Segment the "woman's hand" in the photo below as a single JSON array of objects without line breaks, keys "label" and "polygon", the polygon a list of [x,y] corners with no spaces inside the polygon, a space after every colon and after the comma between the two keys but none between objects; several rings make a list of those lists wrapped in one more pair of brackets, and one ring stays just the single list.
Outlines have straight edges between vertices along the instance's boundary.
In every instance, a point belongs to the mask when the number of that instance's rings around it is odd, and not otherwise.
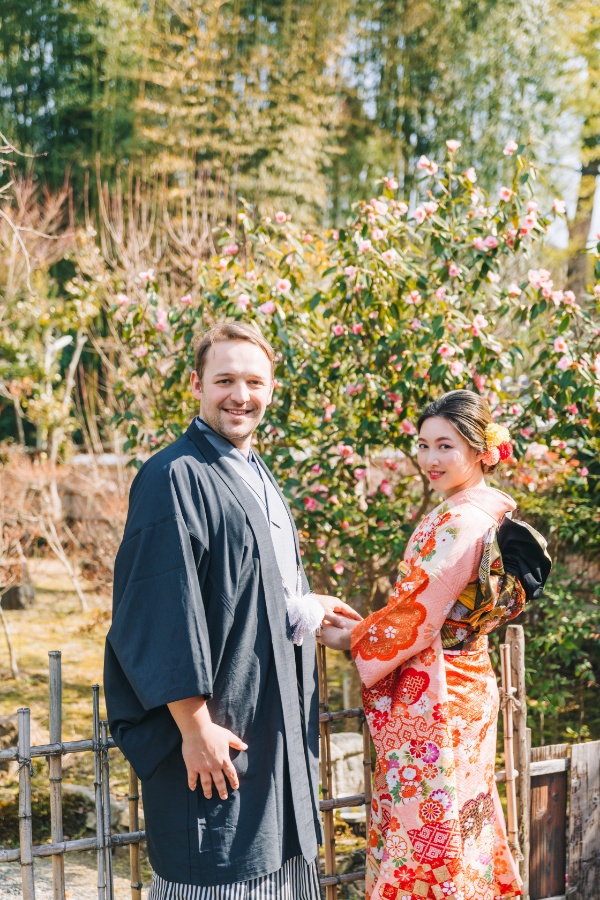
[{"label": "woman's hand", "polygon": [[325,624],[321,626],[320,633],[317,637],[318,641],[331,649],[340,650],[350,650],[350,645],[351,633],[356,624],[356,620],[339,616],[337,617],[342,624],[337,625]]},{"label": "woman's hand", "polygon": [[362,617],[354,609],[344,602],[333,596],[314,594],[315,597],[322,607],[325,613],[323,621],[323,625],[330,625],[340,629],[344,628],[348,619],[354,620],[354,623],[362,621]]}]

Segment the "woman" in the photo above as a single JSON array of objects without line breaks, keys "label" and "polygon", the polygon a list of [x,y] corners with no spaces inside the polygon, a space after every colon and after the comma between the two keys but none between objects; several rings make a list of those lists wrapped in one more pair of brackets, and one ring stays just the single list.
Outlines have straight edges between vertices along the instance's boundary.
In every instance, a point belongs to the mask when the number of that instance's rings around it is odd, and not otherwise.
[{"label": "woman", "polygon": [[469,608],[469,596],[474,596],[486,536],[516,504],[509,496],[486,485],[485,475],[510,453],[507,430],[493,423],[486,401],[474,392],[452,391],[426,407],[418,422],[418,462],[434,489],[445,498],[419,525],[410,540],[404,557],[403,576],[396,584],[387,606],[343,631],[325,625],[321,639],[330,646],[351,650],[363,684],[364,705],[377,754],[377,761],[367,857],[367,899],[380,900],[496,900],[521,896],[521,881],[510,853],[494,776],[499,695],[487,648],[487,637],[469,637],[469,627],[453,627]]}]

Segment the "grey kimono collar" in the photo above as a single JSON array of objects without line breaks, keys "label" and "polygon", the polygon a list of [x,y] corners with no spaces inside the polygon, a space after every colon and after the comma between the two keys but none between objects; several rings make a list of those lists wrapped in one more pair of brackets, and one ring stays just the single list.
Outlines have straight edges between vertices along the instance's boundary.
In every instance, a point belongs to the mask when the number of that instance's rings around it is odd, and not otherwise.
[{"label": "grey kimono collar", "polygon": [[[261,507],[266,516],[267,510],[265,499],[265,487],[261,476],[241,451],[207,425],[204,421],[197,417],[194,421],[195,426],[208,440],[221,456],[225,457],[230,464],[251,489],[260,503]],[[258,466],[258,457],[254,456]]]}]

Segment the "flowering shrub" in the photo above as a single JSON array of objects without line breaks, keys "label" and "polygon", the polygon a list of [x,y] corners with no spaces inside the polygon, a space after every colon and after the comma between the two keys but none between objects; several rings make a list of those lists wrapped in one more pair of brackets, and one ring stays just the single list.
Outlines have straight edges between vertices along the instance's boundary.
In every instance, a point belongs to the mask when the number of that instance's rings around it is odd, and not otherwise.
[{"label": "flowering shrub", "polygon": [[[598,484],[598,438],[593,435],[600,419],[600,354],[597,325],[597,298],[576,298],[555,288],[549,271],[528,269],[527,258],[533,242],[542,238],[552,218],[563,213],[559,201],[547,213],[539,210],[530,190],[536,175],[521,146],[507,145],[505,153],[514,158],[514,179],[491,199],[478,188],[476,171],[459,163],[459,142],[448,141],[448,156],[443,164],[421,157],[421,194],[414,209],[398,195],[395,179],[383,179],[379,196],[359,205],[343,230],[311,235],[294,226],[285,212],[255,222],[248,207],[239,209],[237,234],[222,233],[219,253],[201,264],[194,281],[180,298],[166,302],[160,273],[140,272],[136,297],[130,299],[113,276],[111,322],[127,347],[120,364],[119,396],[130,449],[145,453],[177,437],[197,411],[188,388],[193,333],[222,317],[255,322],[277,349],[276,393],[258,444],[294,506],[305,557],[316,587],[362,599],[364,608],[384,598],[414,521],[431,503],[428,485],[415,464],[415,421],[425,401],[453,388],[471,388],[487,395],[496,417],[511,428],[516,459],[506,471],[523,480],[530,467],[526,452],[535,440],[552,452],[580,460],[568,472],[582,495]],[[524,272],[521,278],[508,278],[507,270]]]}]

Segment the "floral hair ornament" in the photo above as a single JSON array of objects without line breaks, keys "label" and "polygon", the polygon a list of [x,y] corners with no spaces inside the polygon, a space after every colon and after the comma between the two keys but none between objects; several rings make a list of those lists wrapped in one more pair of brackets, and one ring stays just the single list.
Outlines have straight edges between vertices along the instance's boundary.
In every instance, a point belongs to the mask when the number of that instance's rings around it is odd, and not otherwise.
[{"label": "floral hair ornament", "polygon": [[488,466],[494,466],[499,462],[508,459],[512,454],[512,445],[509,431],[505,426],[493,423],[490,423],[485,430],[485,442],[486,450],[482,458],[482,462]]}]

